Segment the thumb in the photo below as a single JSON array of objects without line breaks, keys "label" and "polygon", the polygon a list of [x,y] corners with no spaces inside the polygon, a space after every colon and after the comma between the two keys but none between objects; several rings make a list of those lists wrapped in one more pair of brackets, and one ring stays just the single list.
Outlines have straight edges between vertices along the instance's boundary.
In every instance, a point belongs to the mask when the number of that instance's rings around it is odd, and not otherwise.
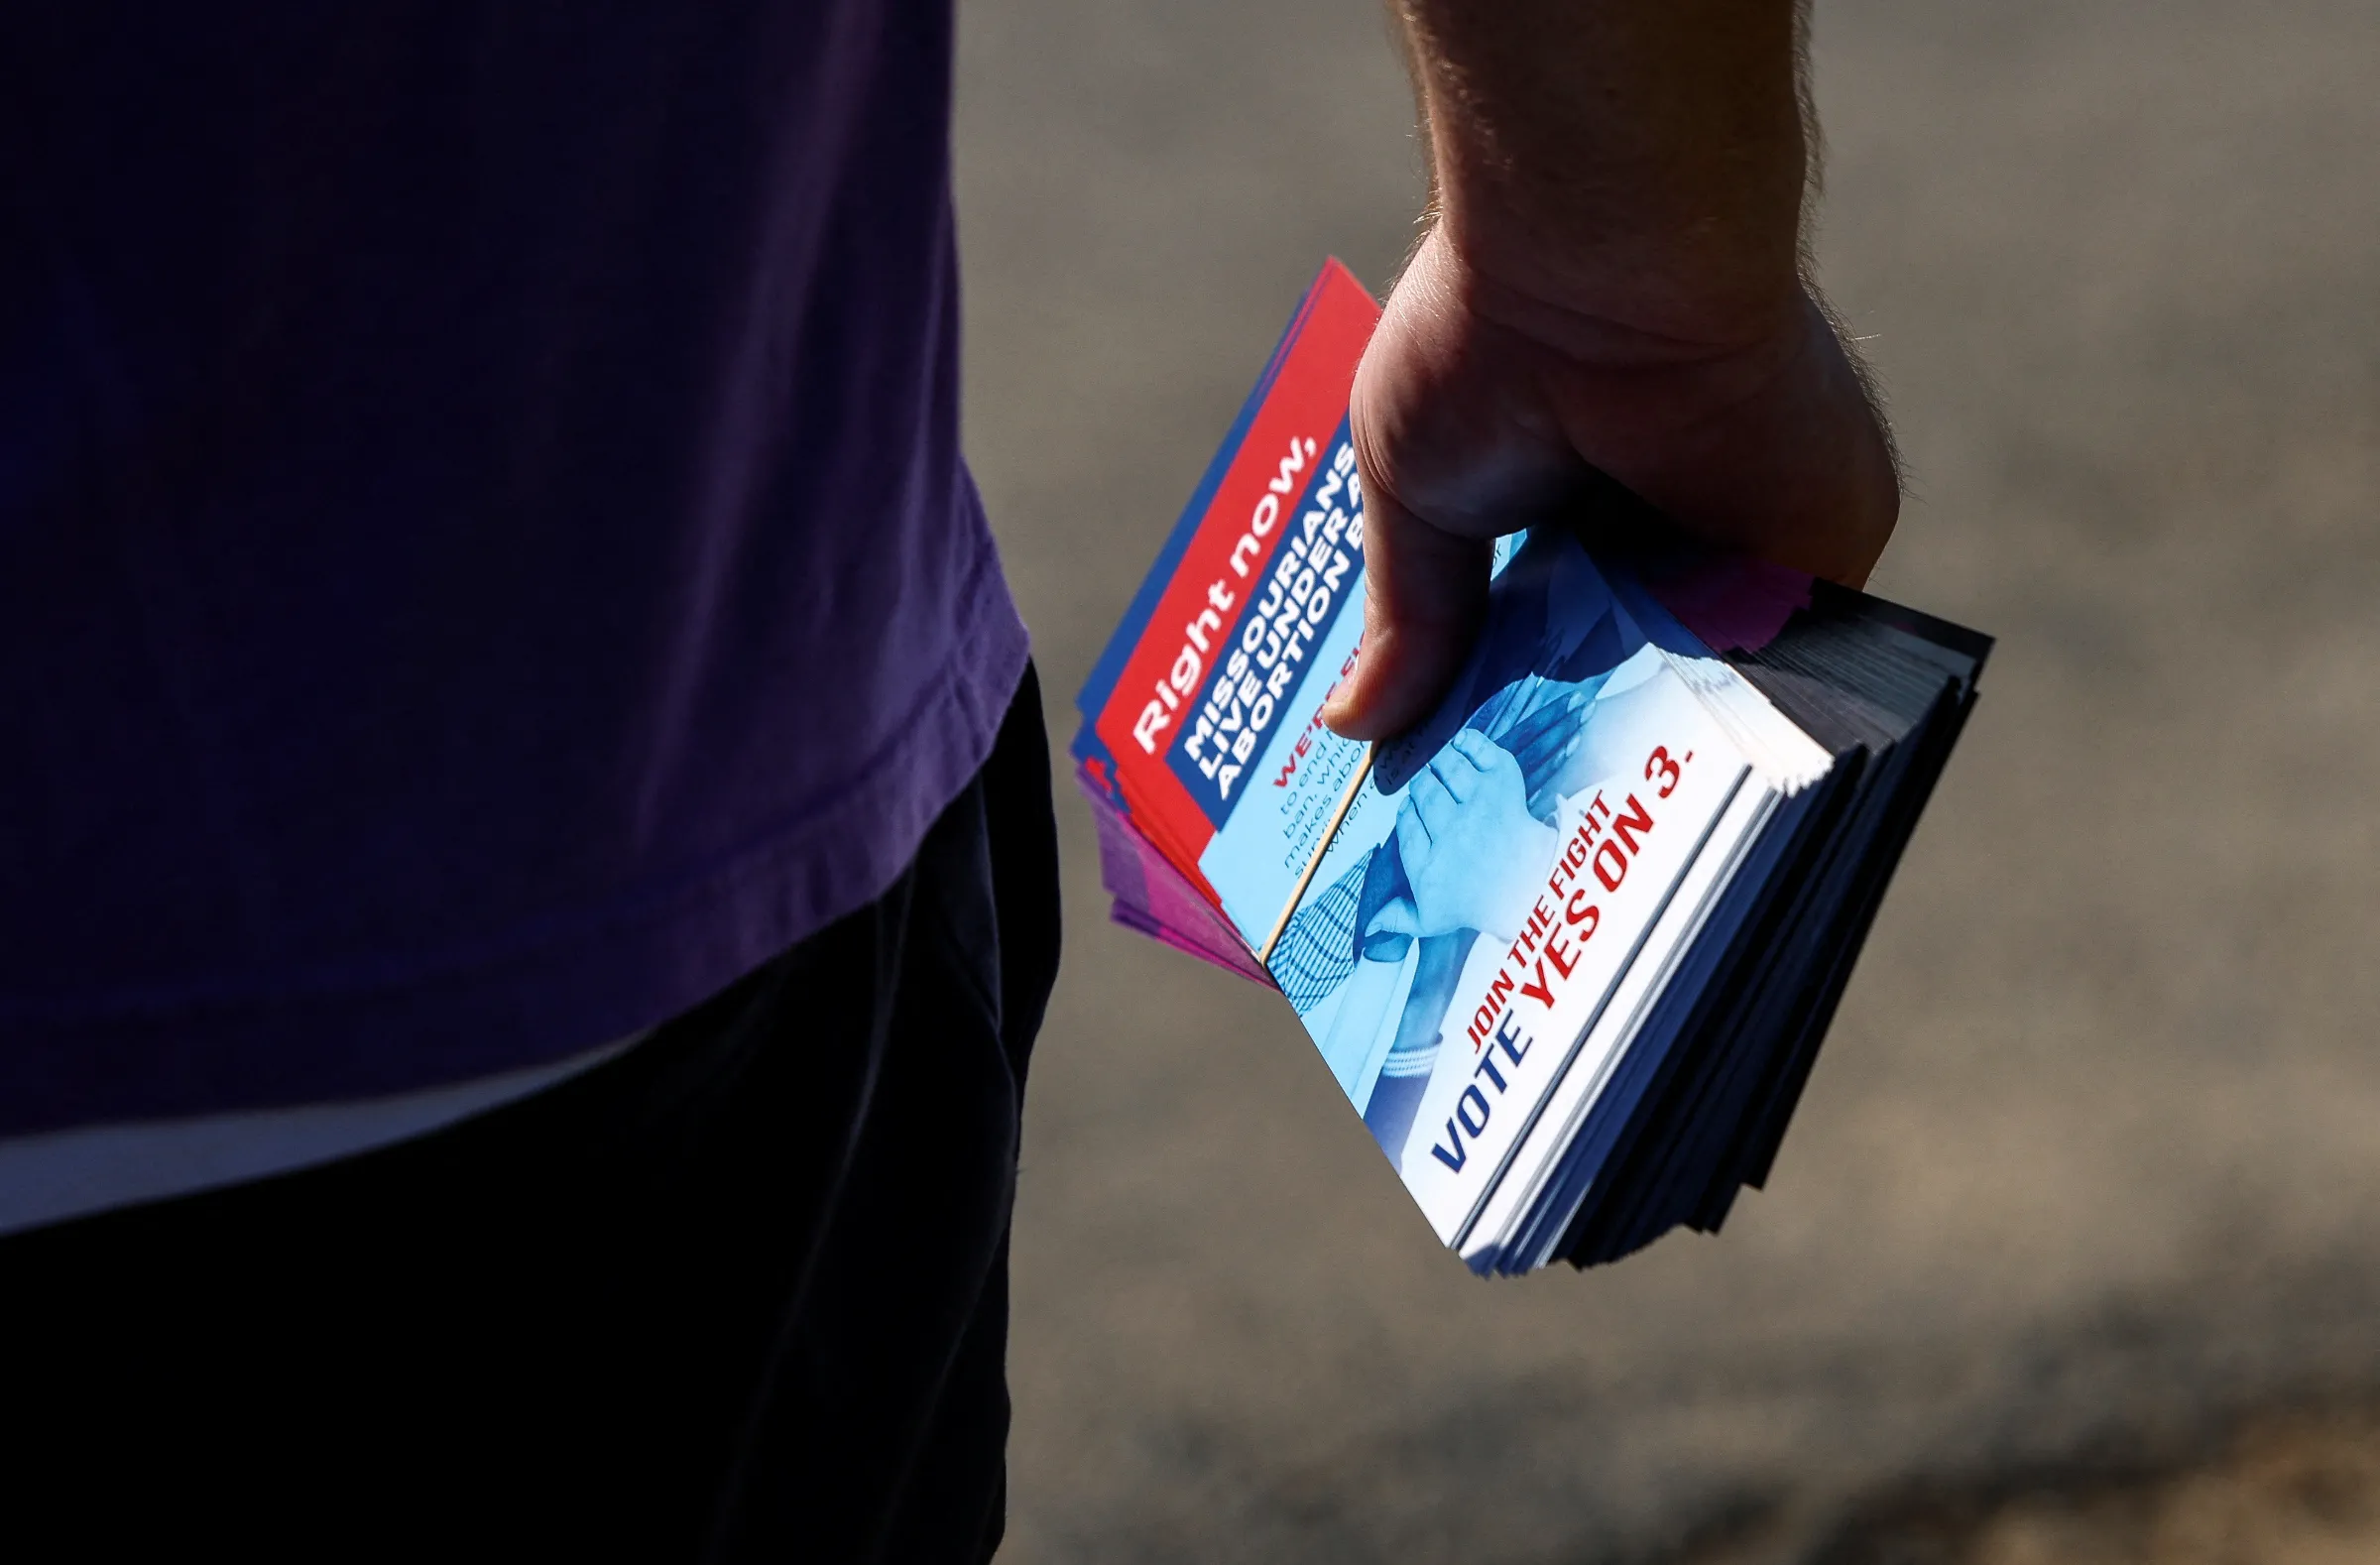
[{"label": "thumb", "polygon": [[1403,732],[1428,715],[1467,659],[1485,613],[1492,542],[1445,533],[1409,512],[1368,471],[1364,472],[1366,587],[1366,627],[1355,669],[1324,703],[1322,721],[1343,737],[1361,740],[1386,739]]}]

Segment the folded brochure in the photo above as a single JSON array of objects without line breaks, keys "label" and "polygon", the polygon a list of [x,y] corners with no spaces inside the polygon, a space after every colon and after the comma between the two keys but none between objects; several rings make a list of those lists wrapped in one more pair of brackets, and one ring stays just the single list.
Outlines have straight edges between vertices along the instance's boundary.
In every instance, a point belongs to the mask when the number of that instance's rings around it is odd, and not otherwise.
[{"label": "folded brochure", "polygon": [[1353,665],[1364,622],[1364,511],[1347,411],[1354,375],[1378,307],[1350,272],[1332,261],[1309,292],[1081,693],[1076,776],[1094,809],[1115,920],[1280,992],[1439,1237],[1481,1273],[1615,1260],[1680,1225],[1715,1231],[1741,1186],[1761,1184],[1890,874],[1972,702],[1989,638],[1771,564],[1696,550],[1648,526],[1541,526],[1498,542],[1484,632],[1432,718],[1390,743],[1354,743],[1321,726],[1321,702]]}]

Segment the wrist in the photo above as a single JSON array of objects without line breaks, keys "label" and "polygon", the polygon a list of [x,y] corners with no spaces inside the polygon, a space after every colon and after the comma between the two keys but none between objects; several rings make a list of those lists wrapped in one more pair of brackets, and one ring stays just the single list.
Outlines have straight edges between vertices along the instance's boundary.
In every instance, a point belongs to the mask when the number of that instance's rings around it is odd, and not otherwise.
[{"label": "wrist", "polygon": [[1873,563],[1899,508],[1895,459],[1856,367],[1816,299],[1796,280],[1783,304],[1754,311],[1707,310],[1654,327],[1623,294],[1555,295],[1465,255],[1449,229],[1428,234],[1397,286],[1358,380],[1358,444],[1368,481],[1443,534],[1486,538],[1566,504],[1585,465],[1629,488],[1694,536],[1855,585]]},{"label": "wrist", "polygon": [[1563,289],[1544,267],[1493,268],[1465,253],[1456,234],[1442,227],[1424,239],[1390,302],[1391,316],[1417,315],[1424,352],[1440,359],[1493,365],[1493,374],[1561,388],[1563,421],[1591,428],[1603,442],[1639,449],[1658,449],[1672,433],[1760,395],[1812,351],[1812,332],[1826,323],[1797,277],[1756,306],[1678,291],[1664,310],[1647,309],[1642,294],[1620,289]]},{"label": "wrist", "polygon": [[1703,235],[1641,234],[1600,242],[1508,207],[1443,195],[1438,220],[1413,261],[1436,269],[1445,295],[1472,318],[1517,334],[1585,367],[1624,372],[1784,353],[1801,331],[1806,299],[1796,253],[1789,244],[1764,255]]}]

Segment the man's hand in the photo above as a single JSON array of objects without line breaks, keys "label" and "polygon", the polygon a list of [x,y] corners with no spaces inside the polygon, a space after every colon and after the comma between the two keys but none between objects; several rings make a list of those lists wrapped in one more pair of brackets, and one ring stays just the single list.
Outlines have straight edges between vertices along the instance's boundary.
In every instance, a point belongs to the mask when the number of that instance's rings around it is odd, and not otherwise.
[{"label": "man's hand", "polygon": [[1408,0],[1403,13],[1432,147],[1439,217],[1394,290],[1357,377],[1351,416],[1366,502],[1367,629],[1359,667],[1325,709],[1326,722],[1350,738],[1387,738],[1422,717],[1461,664],[1485,607],[1490,540],[1574,510],[1602,476],[1625,485],[1692,535],[1851,584],[1865,580],[1898,515],[1898,480],[1889,443],[1852,360],[1798,271],[1805,143],[1794,0]]}]

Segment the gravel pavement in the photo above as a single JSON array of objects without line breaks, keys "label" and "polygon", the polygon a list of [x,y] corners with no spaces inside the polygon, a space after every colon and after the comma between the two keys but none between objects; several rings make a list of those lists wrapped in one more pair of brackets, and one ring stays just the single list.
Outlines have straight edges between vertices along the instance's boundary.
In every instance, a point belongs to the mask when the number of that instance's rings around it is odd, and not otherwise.
[{"label": "gravel pavement", "polygon": [[[1817,84],[1830,144],[1821,268],[1887,385],[1914,491],[1877,589],[1999,635],[1979,710],[1885,907],[1774,1176],[1716,1239],[1679,1235],[1612,1268],[1485,1284],[1441,1252],[1277,999],[1105,924],[1088,816],[1064,797],[1070,952],[1033,1080],[1015,1254],[1013,1515],[1008,1561],[1701,1562],[2082,1559],[2025,1531],[2029,1494],[2135,1495],[2151,1479],[2256,1495],[2255,1430],[2315,1417],[2355,1452],[2380,1393],[2380,9],[2367,0],[2169,0],[2160,6],[1820,0]],[[1373,0],[975,0],[963,7],[958,165],[969,316],[969,444],[1066,735],[1071,695],[1323,254],[1384,284],[1408,239],[1419,175],[1403,80]]]}]

